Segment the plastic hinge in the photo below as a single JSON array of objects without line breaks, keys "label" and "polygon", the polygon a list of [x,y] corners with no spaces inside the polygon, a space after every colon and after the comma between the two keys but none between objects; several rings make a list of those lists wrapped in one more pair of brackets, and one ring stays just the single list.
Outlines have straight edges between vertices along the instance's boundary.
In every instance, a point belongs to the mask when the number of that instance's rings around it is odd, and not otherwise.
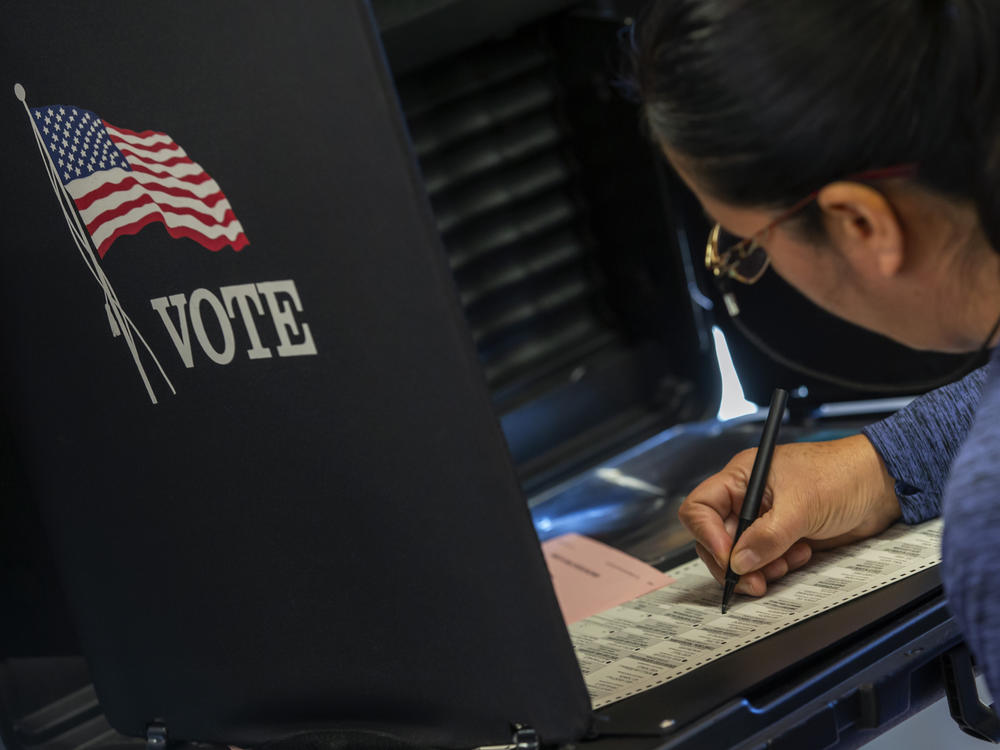
[{"label": "plastic hinge", "polygon": [[512,739],[516,750],[539,750],[540,746],[540,741],[537,732],[533,729],[529,727],[517,727]]},{"label": "plastic hinge", "polygon": [[153,723],[147,726],[146,733],[146,750],[166,750],[168,746],[168,735],[166,726],[159,723]]},{"label": "plastic hinge", "polygon": [[977,738],[995,743],[1000,742],[1000,720],[993,706],[988,706],[981,701],[975,681],[975,676],[971,654],[966,644],[962,643],[943,655],[941,659],[948,702],[951,715],[961,729],[966,733]]},{"label": "plastic hinge", "polygon": [[540,750],[541,744],[540,740],[536,731],[532,728],[517,724],[513,728],[514,730],[510,744],[481,746],[475,750]]}]

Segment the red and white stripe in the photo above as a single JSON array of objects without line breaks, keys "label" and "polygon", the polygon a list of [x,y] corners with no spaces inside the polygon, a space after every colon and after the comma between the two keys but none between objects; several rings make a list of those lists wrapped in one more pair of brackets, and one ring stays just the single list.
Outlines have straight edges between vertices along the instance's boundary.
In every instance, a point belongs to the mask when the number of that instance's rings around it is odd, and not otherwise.
[{"label": "red and white stripe", "polygon": [[228,245],[238,252],[249,243],[243,229],[218,184],[167,135],[153,131],[134,132],[103,122],[109,136],[131,166],[132,172],[119,168],[102,170],[67,183],[66,188],[72,197],[101,257],[115,240],[121,236],[135,234],[151,222],[162,222],[172,238],[188,237],[214,252]]}]

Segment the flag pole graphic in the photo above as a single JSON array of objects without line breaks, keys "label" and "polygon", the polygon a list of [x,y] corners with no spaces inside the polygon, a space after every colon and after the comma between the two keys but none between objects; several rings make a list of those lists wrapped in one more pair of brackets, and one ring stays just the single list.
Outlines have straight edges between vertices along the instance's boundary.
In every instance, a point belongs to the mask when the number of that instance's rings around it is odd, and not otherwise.
[{"label": "flag pole graphic", "polygon": [[122,336],[126,341],[138,371],[152,403],[158,403],[155,393],[143,365],[135,339],[139,340],[153,361],[172,394],[177,393],[153,351],[134,323],[124,310],[111,284],[97,258],[97,254],[91,238],[78,214],[74,202],[59,179],[57,170],[48,153],[26,102],[26,91],[18,82],[14,87],[14,94],[24,107],[52,186],[58,200],[71,235],[85,264],[104,294],[106,311],[113,337]]}]

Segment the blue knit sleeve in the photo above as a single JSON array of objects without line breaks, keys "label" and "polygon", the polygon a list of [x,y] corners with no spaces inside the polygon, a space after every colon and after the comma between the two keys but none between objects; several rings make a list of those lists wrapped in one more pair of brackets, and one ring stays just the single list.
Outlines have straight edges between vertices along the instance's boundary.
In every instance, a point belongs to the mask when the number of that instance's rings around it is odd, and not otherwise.
[{"label": "blue knit sleeve", "polygon": [[983,389],[975,420],[967,439],[953,465],[945,491],[941,574],[949,606],[984,673],[993,699],[1000,697],[1000,599],[997,595],[997,581],[1000,574],[1000,559],[996,554],[1000,541],[1000,504],[998,498],[1000,483],[1000,400],[1000,350],[992,358],[990,376]]},{"label": "blue knit sleeve", "polygon": [[944,487],[951,465],[971,427],[986,377],[987,366],[976,370],[960,380],[923,395],[889,418],[866,427],[862,430],[882,458],[895,482],[903,518],[908,523],[917,523],[939,515]]}]

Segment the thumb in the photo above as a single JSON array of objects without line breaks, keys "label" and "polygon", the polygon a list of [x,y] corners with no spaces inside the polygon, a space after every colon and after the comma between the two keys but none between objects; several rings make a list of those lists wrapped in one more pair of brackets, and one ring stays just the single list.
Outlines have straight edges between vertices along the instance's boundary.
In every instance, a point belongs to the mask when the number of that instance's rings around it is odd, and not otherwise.
[{"label": "thumb", "polygon": [[796,542],[808,534],[806,513],[793,506],[775,505],[748,527],[734,547],[730,564],[734,573],[740,575],[757,570],[780,557]]}]

